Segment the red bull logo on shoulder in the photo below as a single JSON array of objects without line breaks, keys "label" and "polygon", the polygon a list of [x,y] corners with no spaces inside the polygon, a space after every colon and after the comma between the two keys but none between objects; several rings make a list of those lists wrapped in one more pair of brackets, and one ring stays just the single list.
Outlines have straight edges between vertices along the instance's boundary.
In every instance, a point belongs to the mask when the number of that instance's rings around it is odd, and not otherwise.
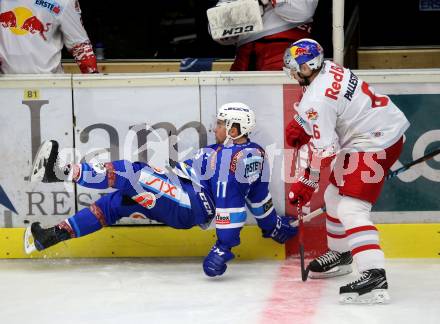
[{"label": "red bull logo on shoulder", "polygon": [[43,40],[47,40],[45,33],[49,32],[49,26],[51,26],[51,23],[45,23],[40,20],[31,10],[25,7],[17,7],[9,11],[0,13],[0,26],[4,28],[8,28],[14,35],[21,36],[29,34],[33,35],[36,34],[40,35]]}]

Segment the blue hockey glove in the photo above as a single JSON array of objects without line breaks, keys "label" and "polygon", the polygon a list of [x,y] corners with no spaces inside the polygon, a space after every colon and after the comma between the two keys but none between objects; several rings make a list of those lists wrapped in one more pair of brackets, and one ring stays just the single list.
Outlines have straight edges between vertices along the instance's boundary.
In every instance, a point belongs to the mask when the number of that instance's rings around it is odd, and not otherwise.
[{"label": "blue hockey glove", "polygon": [[204,260],[203,264],[203,268],[206,275],[212,277],[221,275],[225,272],[227,267],[226,263],[234,258],[234,254],[230,250],[229,248],[224,247],[220,244],[216,243],[212,248],[210,252]]},{"label": "blue hockey glove", "polygon": [[291,219],[290,217],[277,215],[277,218],[275,228],[270,231],[263,231],[263,237],[267,238],[271,238],[275,241],[281,244],[285,243],[288,240],[293,237],[297,234],[297,227],[294,227],[289,224],[289,222]]}]

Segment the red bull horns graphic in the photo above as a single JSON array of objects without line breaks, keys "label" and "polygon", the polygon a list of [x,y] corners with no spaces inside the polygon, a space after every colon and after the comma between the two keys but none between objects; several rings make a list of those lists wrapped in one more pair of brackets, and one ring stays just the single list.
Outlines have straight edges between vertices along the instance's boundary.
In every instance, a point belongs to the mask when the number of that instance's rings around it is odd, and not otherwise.
[{"label": "red bull horns graphic", "polygon": [[0,13],[0,26],[5,28],[9,28],[12,33],[19,36],[25,35],[29,33],[33,35],[38,33],[42,38],[43,40],[47,40],[45,33],[48,32],[51,23],[43,23],[39,18],[34,15],[32,11],[27,8],[23,7],[17,7],[10,11]]}]

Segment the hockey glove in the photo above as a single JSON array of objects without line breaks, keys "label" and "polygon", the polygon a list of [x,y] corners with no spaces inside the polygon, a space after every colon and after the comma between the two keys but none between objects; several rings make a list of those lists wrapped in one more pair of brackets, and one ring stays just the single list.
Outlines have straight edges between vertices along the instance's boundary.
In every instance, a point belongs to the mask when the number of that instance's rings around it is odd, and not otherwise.
[{"label": "hockey glove", "polygon": [[281,244],[283,244],[288,240],[293,237],[297,234],[297,227],[292,227],[289,222],[290,218],[286,216],[281,216],[277,215],[276,224],[274,229],[270,231],[263,231],[263,237],[267,238],[271,238],[275,241]]},{"label": "hockey glove", "polygon": [[226,271],[227,267],[226,262],[230,261],[236,256],[231,252],[229,248],[223,246],[217,242],[212,248],[209,254],[204,260],[203,265],[203,269],[206,275],[212,277],[221,275]]},{"label": "hockey glove", "polygon": [[286,130],[286,140],[289,145],[295,148],[298,148],[306,144],[310,141],[311,137],[311,136],[306,133],[302,125],[304,122],[299,115],[295,115],[293,120],[287,125]]},{"label": "hockey glove", "polygon": [[309,174],[306,172],[305,176],[300,177],[298,181],[292,184],[289,191],[288,197],[291,204],[296,204],[300,199],[301,204],[305,205],[306,203],[310,201],[312,196],[314,192],[318,187],[318,183],[309,179]]}]

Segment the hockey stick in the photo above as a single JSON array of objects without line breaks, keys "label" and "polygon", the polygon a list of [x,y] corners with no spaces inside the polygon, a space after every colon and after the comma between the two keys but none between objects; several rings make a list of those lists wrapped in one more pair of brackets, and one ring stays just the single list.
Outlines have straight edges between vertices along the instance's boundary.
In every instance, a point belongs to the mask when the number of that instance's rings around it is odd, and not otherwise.
[{"label": "hockey stick", "polygon": [[299,240],[298,238],[299,244],[300,259],[301,267],[301,277],[303,282],[305,282],[306,281],[308,276],[309,268],[305,268],[304,244],[303,237],[304,228],[303,223],[303,217],[302,208],[300,200],[298,200],[297,205],[298,220],[299,224],[298,226],[299,232]]},{"label": "hockey stick", "polygon": [[[389,172],[387,176],[386,175],[385,180],[388,180],[395,177],[399,174],[409,169],[413,166],[420,163],[428,160],[439,154],[440,154],[440,148],[438,148],[433,151],[420,158],[413,161],[401,167],[394,171]],[[322,207],[302,217],[302,222],[309,222],[309,221],[325,212],[326,210],[325,206]],[[299,226],[299,221],[297,220],[290,223],[291,226]]]},{"label": "hockey stick", "polygon": [[385,179],[387,180],[394,177],[403,172],[409,169],[413,166],[422,162],[424,162],[430,159],[439,154],[440,154],[440,148],[438,148],[433,151],[420,158],[413,161],[401,167],[394,171],[388,173],[388,174]]}]

